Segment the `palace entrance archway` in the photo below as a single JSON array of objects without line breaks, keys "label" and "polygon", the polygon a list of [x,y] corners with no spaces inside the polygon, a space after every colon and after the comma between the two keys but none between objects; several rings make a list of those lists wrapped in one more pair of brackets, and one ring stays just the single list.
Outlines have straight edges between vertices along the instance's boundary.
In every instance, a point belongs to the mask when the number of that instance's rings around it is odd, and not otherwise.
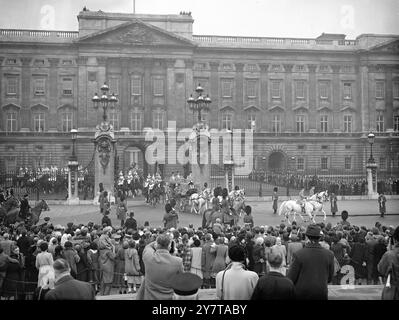
[{"label": "palace entrance archway", "polygon": [[268,163],[268,169],[271,171],[281,171],[285,170],[286,166],[285,156],[283,152],[277,151],[276,152],[272,152],[269,156]]}]

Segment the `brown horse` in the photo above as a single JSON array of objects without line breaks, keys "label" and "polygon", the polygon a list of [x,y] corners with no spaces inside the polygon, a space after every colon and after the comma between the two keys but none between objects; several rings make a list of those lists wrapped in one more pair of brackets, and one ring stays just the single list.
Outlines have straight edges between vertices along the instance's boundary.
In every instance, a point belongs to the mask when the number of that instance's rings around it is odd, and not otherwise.
[{"label": "brown horse", "polygon": [[[31,217],[29,223],[29,224],[34,225],[36,225],[39,221],[42,211],[49,211],[50,209],[46,201],[42,200],[38,203],[37,203],[35,207],[31,209]],[[19,211],[17,212],[12,212],[7,214],[4,220],[4,224],[7,226],[11,224],[15,224],[17,222],[22,222],[23,220],[19,215]]]}]

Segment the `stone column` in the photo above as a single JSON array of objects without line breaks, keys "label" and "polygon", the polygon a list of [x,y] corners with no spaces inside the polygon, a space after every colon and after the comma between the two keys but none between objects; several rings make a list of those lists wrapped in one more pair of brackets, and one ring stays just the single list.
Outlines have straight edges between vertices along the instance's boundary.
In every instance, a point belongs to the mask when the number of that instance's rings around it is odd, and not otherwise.
[{"label": "stone column", "polygon": [[[21,88],[20,97],[21,105],[20,115],[21,121],[21,128],[28,129],[26,128],[31,128],[31,124],[32,122],[30,112],[30,106],[29,104],[32,96],[30,84],[32,78],[30,72],[30,64],[33,58],[21,58],[22,63],[21,78]],[[48,119],[46,119],[46,131],[48,128],[48,123],[49,125]]]},{"label": "stone column", "polygon": [[[0,127],[2,131],[6,131],[6,126],[4,118],[5,116],[4,112],[0,112]],[[3,73],[3,69],[2,64],[5,58],[0,56],[0,79],[4,79]],[[4,104],[4,100],[2,96],[3,96],[2,90],[1,89],[0,101],[0,105],[2,105]],[[17,126],[20,127],[20,125]],[[2,109],[1,111],[3,111]]]},{"label": "stone column", "polygon": [[340,110],[341,109],[340,92],[340,83],[339,78],[340,66],[334,65],[331,66],[331,67],[333,71],[332,81],[331,106],[332,104],[333,113],[332,111],[333,119],[332,126],[333,132],[340,132],[341,130],[341,118],[342,118]]},{"label": "stone column", "polygon": [[120,107],[121,122],[120,127],[130,127],[129,122],[129,108],[130,104],[129,93],[129,82],[130,84],[129,75],[129,59],[127,58],[122,58],[121,61],[121,68],[122,74],[120,88],[119,97],[120,101],[118,103],[119,109]]},{"label": "stone column", "polygon": [[270,125],[270,120],[264,115],[268,115],[268,108],[270,107],[268,102],[268,72],[269,64],[267,64],[263,63],[259,65],[261,70],[260,79],[260,106],[263,106],[262,111],[263,115],[261,115],[264,120],[266,121],[262,121],[262,125],[263,129],[267,131],[271,131],[271,129],[269,130],[271,123]]},{"label": "stone column", "polygon": [[386,83],[385,88],[385,105],[386,109],[385,118],[386,118],[385,125],[386,123],[385,131],[389,130],[389,129],[393,130],[393,92],[392,71],[392,67],[388,66],[387,66],[385,70]]},{"label": "stone column", "polygon": [[295,118],[295,114],[293,111],[292,90],[292,74],[293,64],[283,64],[285,72],[284,90],[285,94],[284,96],[283,105],[285,106],[286,114],[286,130],[289,131],[295,131],[294,128]]},{"label": "stone column", "polygon": [[362,126],[361,131],[364,132],[368,132],[370,129],[370,120],[369,99],[369,73],[368,66],[366,65],[361,65],[360,70],[360,74],[361,84],[360,82],[361,90],[361,111],[360,111],[362,119]]},{"label": "stone column", "polygon": [[152,95],[151,74],[153,60],[150,58],[145,58],[144,61],[144,100],[143,104],[145,108],[144,111],[144,126],[142,127],[152,127]]},{"label": "stone column", "polygon": [[243,103],[244,85],[244,75],[243,77],[244,64],[242,63],[235,63],[235,67],[236,71],[235,76],[235,85],[236,91],[235,102],[235,106],[236,114],[234,118],[233,129],[234,127],[239,128],[246,128],[246,123],[243,112],[243,108],[244,102]]},{"label": "stone column", "polygon": [[220,107],[219,94],[219,73],[218,73],[220,62],[218,61],[212,61],[208,64],[210,64],[211,73],[210,80],[210,95],[212,102],[209,115],[210,115],[209,122],[210,129],[211,128],[219,128],[219,110],[221,106]]},{"label": "stone column", "polygon": [[317,84],[316,77],[316,72],[317,65],[308,65],[309,71],[309,123],[308,128],[309,126],[309,132],[317,132],[317,123],[316,118],[317,112],[316,108],[317,104],[317,92],[316,88]]},{"label": "stone column", "polygon": [[[175,67],[176,59],[167,59],[166,62],[166,104],[165,102],[166,109],[166,113],[165,115],[167,120],[173,120],[177,121],[177,123],[181,124],[183,120],[184,112],[183,108],[184,104],[177,103],[175,79]],[[173,114],[170,113],[171,108],[173,108]],[[180,83],[185,82],[183,78]]]},{"label": "stone column", "polygon": [[[55,58],[49,58],[48,60],[50,64],[50,69],[48,82],[49,94],[49,100],[50,110],[49,119],[51,124],[53,124],[53,129],[57,130],[57,114],[59,105],[58,98],[59,94],[58,89],[58,65],[61,59]],[[75,114],[74,118],[79,118],[79,116]],[[79,82],[78,87],[79,89]]]}]

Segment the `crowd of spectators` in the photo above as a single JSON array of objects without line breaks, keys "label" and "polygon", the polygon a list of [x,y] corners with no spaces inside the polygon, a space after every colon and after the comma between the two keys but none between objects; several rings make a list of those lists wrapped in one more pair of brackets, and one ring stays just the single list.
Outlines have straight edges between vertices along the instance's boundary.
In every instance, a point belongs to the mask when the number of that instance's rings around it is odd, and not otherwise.
[{"label": "crowd of spectators", "polygon": [[[216,288],[217,275],[230,264],[229,249],[237,245],[245,250],[245,268],[257,275],[257,279],[268,274],[278,266],[284,276],[292,264],[296,252],[304,247],[309,240],[305,235],[306,227],[295,224],[290,225],[260,226],[231,227],[218,224],[207,229],[190,226],[175,228],[153,227],[147,221],[144,226],[138,226],[132,214],[125,222],[123,226],[113,227],[90,222],[86,224],[75,224],[71,222],[64,226],[52,224],[49,218],[45,218],[45,223],[26,229],[24,225],[0,226],[0,284],[2,298],[27,299],[37,299],[41,297],[40,293],[46,292],[54,288],[54,279],[48,271],[56,259],[64,258],[70,266],[72,278],[90,283],[98,295],[110,295],[112,288],[121,294],[137,292],[146,276],[146,265],[143,253],[146,247],[155,242],[160,235],[170,240],[167,245],[163,242],[165,252],[180,259],[172,262],[180,261],[182,271],[194,273],[202,279],[202,288]],[[344,219],[335,225],[331,223],[318,223],[321,231],[320,245],[334,254],[334,272],[330,284],[352,283],[361,284],[378,284],[383,282],[386,274],[380,274],[377,267],[384,253],[393,247],[392,237],[394,230],[394,226],[384,226],[377,222],[373,227],[352,225]],[[276,262],[276,254],[282,260]]]},{"label": "crowd of spectators", "polygon": [[[262,181],[271,185],[295,189],[299,190],[303,188],[308,190],[313,186],[315,186],[316,190],[328,190],[330,193],[333,192],[337,195],[341,195],[345,196],[352,195],[366,195],[368,191],[367,181],[365,179],[342,175],[316,175],[281,172],[274,172],[254,171],[249,176],[250,180]],[[382,192],[389,195],[399,194],[399,178],[389,177],[384,179],[378,179],[377,186],[377,191],[378,193]]]}]

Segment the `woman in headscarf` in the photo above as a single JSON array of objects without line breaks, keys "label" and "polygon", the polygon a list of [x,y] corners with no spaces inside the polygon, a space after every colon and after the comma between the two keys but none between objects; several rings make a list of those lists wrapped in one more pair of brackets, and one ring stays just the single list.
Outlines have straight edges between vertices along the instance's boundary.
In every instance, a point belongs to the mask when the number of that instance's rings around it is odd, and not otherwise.
[{"label": "woman in headscarf", "polygon": [[137,286],[141,284],[140,268],[140,264],[138,252],[136,249],[136,244],[134,240],[129,240],[128,244],[128,248],[124,250],[125,260],[125,271],[127,280],[128,288],[128,293],[131,293],[133,287],[133,293],[136,293]]}]

